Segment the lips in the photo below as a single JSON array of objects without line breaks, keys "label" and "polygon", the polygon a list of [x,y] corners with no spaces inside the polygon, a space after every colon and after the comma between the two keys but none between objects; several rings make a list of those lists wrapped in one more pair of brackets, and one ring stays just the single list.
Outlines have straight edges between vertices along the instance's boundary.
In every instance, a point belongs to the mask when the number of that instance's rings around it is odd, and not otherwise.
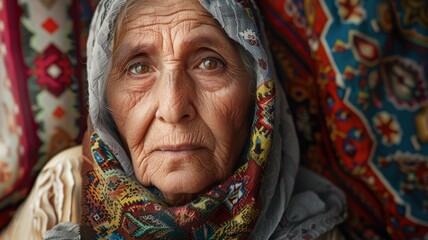
[{"label": "lips", "polygon": [[157,148],[152,152],[155,154],[160,154],[164,160],[169,160],[169,162],[173,162],[178,161],[182,163],[188,161],[192,161],[193,157],[200,156],[200,154],[204,154],[206,149],[206,148],[200,145],[188,144],[179,144],[175,145],[163,145]]},{"label": "lips", "polygon": [[204,147],[200,145],[190,144],[176,144],[172,145],[165,145],[161,146],[156,149],[157,151],[168,152],[182,152],[200,150],[204,148]]}]

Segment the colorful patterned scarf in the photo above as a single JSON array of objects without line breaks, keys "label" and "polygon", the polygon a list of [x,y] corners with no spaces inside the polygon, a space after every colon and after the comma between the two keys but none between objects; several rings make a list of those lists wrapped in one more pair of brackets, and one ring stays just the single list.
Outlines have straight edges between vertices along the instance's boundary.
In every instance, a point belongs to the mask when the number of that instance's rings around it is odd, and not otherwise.
[{"label": "colorful patterned scarf", "polygon": [[[249,4],[243,0],[239,3],[232,1],[220,4],[215,1],[206,1],[202,3],[208,10],[238,14],[243,23],[235,29],[228,29],[228,34],[235,32],[234,38],[255,57],[260,64],[256,67],[257,79],[256,103],[251,136],[244,159],[233,175],[204,193],[188,204],[176,207],[169,207],[158,196],[135,180],[129,167],[129,159],[123,155],[123,149],[99,118],[100,105],[95,104],[93,99],[89,99],[92,120],[95,130],[91,137],[88,157],[93,164],[85,164],[82,170],[83,181],[82,198],[82,229],[89,227],[94,231],[98,238],[129,239],[137,238],[154,239],[164,238],[173,239],[248,239],[258,219],[261,206],[259,193],[264,171],[272,145],[275,95],[274,82],[267,66],[268,60],[257,35],[258,29]],[[105,18],[112,23],[123,5],[124,1],[104,1],[99,5],[92,27],[93,36],[104,31],[109,32],[107,39],[112,39],[112,25],[105,25]],[[92,70],[89,74],[90,89],[99,89],[98,81],[106,81],[105,78],[90,80],[94,76]],[[103,49],[102,57],[93,59],[111,62],[111,48]],[[228,26],[229,21],[235,22],[236,17],[227,16],[218,20],[222,26]],[[88,68],[95,65],[89,59]],[[102,71],[99,76],[106,77]]]}]

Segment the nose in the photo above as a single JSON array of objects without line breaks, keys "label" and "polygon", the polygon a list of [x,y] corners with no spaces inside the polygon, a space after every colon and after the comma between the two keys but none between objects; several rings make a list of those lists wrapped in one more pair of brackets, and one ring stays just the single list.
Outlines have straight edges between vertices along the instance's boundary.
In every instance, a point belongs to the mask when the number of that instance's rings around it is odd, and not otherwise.
[{"label": "nose", "polygon": [[156,113],[156,118],[162,122],[174,124],[183,123],[189,122],[195,118],[196,112],[192,99],[195,98],[194,87],[191,79],[184,74],[180,74],[176,72],[171,72],[162,77],[161,77],[158,91],[157,92],[158,103],[158,107]]}]

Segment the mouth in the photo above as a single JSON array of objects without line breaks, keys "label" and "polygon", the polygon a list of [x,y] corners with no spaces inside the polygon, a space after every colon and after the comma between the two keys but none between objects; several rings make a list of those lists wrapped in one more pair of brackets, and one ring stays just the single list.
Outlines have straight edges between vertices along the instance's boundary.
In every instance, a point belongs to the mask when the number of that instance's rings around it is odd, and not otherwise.
[{"label": "mouth", "polygon": [[157,148],[156,150],[162,152],[190,152],[200,150],[204,148],[203,146],[192,144],[175,144],[171,145],[164,145]]}]

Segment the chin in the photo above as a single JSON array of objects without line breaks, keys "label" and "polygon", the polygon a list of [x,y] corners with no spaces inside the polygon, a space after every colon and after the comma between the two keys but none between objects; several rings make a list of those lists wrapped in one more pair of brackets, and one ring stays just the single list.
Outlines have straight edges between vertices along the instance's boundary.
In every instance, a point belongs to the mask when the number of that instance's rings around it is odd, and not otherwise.
[{"label": "chin", "polygon": [[[198,176],[202,178],[195,177],[193,174],[191,178],[189,175],[176,173],[171,173],[165,178],[161,180],[163,180],[161,184],[154,184],[159,189],[168,205],[173,206],[181,205],[189,202],[193,200],[203,193],[216,182],[217,182],[215,178],[211,179],[205,174]],[[175,174],[180,176],[174,176]],[[211,177],[213,176],[211,173]]]},{"label": "chin", "polygon": [[167,204],[172,207],[175,206],[179,206],[184,205],[194,200],[198,195],[199,194],[180,194],[176,195],[176,194],[171,195],[167,194],[163,194],[164,199]]}]

